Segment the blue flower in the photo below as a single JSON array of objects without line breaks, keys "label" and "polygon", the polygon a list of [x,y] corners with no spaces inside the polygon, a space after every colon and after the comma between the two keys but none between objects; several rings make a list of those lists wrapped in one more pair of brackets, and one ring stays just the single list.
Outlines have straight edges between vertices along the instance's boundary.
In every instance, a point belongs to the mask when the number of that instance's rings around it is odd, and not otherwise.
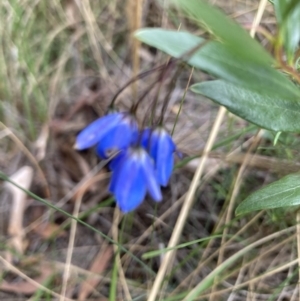
[{"label": "blue flower", "polygon": [[129,146],[136,137],[138,132],[138,128],[137,123],[133,116],[127,113],[112,113],[100,118],[93,122],[80,132],[76,139],[75,148],[79,150],[85,149],[93,146],[97,144],[97,154],[102,158],[107,158],[108,156],[107,152],[110,150],[120,150],[125,148]]},{"label": "blue flower", "polygon": [[96,152],[99,157],[103,159],[107,159],[110,155],[107,151],[114,151],[123,150],[127,148],[136,141],[138,134],[138,127],[136,122],[130,116],[122,120],[123,122],[119,124],[114,128],[106,135],[101,139],[96,148]]},{"label": "blue flower", "polygon": [[164,128],[159,127],[153,130],[148,128],[143,131],[142,135],[141,144],[148,150],[150,155],[154,160],[157,180],[160,185],[164,187],[167,186],[169,180],[173,170],[174,162],[174,157],[173,153],[176,151],[176,146],[171,137]]},{"label": "blue flower", "polygon": [[111,159],[108,165],[109,165],[109,169],[113,171],[117,169],[120,164],[123,160],[125,157],[126,159],[126,149],[124,149],[120,151],[116,156]]},{"label": "blue flower", "polygon": [[146,150],[141,147],[137,147],[133,148],[129,148],[121,153],[120,158],[115,158],[117,163],[113,168],[113,173],[109,189],[114,195],[119,208],[125,213],[133,210],[141,204],[147,192],[148,192],[155,201],[161,201],[162,197],[161,190],[156,178],[153,162]]}]

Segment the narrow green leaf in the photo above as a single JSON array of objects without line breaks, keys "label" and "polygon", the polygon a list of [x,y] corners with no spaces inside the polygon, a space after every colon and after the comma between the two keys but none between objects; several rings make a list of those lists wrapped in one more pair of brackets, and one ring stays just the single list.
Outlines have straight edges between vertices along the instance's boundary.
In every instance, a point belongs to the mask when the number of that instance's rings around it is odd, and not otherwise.
[{"label": "narrow green leaf", "polygon": [[98,230],[87,223],[69,213],[58,207],[54,205],[50,202],[36,195],[30,191],[20,186],[15,182],[10,179],[7,175],[0,171],[0,180],[5,181],[12,184],[13,185],[18,188],[32,198],[38,201],[48,207],[57,211],[61,213],[67,217],[72,219],[75,220],[82,225],[98,234],[105,239],[111,243],[117,246],[118,246],[119,249],[127,254],[134,260],[138,263],[146,270],[150,273],[155,276],[155,272],[154,272],[144,263],[137,257],[120,244],[99,230]]},{"label": "narrow green leaf", "polygon": [[177,6],[185,11],[197,21],[202,24],[219,39],[224,43],[231,48],[231,50],[243,57],[251,58],[251,60],[258,62],[264,62],[271,63],[273,59],[257,41],[250,37],[250,36],[242,27],[232,20],[228,18],[225,14],[218,9],[212,6],[205,1],[201,0],[172,0]]},{"label": "narrow green leaf", "polygon": [[202,300],[199,296],[202,293],[213,286],[215,284],[219,282],[215,280],[218,280],[222,279],[220,276],[232,265],[234,264],[241,258],[246,254],[259,247],[259,246],[279,237],[283,234],[291,231],[295,231],[295,227],[291,227],[286,229],[279,231],[255,241],[254,243],[248,244],[243,248],[235,253],[216,267],[193,288],[189,292],[187,296],[183,300],[185,301]]},{"label": "narrow green leaf", "polygon": [[299,173],[295,174],[291,174],[277,181],[272,183],[261,189],[255,192],[244,200],[237,208],[235,213],[238,215],[258,210],[286,207],[300,205],[300,174]]},{"label": "narrow green leaf", "polygon": [[208,237],[207,237],[196,240],[191,241],[178,245],[174,247],[161,249],[160,250],[156,250],[145,253],[142,255],[142,259],[147,259],[162,255],[163,254],[167,253],[168,251],[180,249],[192,245],[205,241],[213,239],[222,237],[222,235],[213,235]]},{"label": "narrow green leaf", "polygon": [[277,132],[273,142],[273,146],[276,146],[277,143],[281,134],[283,133],[281,132]]},{"label": "narrow green leaf", "polygon": [[219,104],[226,107],[229,111],[263,128],[275,131],[292,132],[300,132],[300,102],[282,98],[277,96],[276,92],[271,94],[264,91],[259,92],[233,85],[227,82],[220,80],[216,80],[193,85],[190,89],[194,92],[206,96]]},{"label": "narrow green leaf", "polygon": [[279,29],[280,37],[283,41],[284,46],[285,48],[289,63],[293,65],[294,54],[299,47],[300,37],[300,0],[275,0],[274,3],[277,20],[279,24]]},{"label": "narrow green leaf", "polygon": [[291,64],[293,63],[294,53],[299,49],[300,35],[300,2],[298,1],[297,5],[296,5],[287,17],[284,24],[282,36],[285,37],[285,46],[288,58],[288,60]]},{"label": "narrow green leaf", "polygon": [[274,3],[274,8],[277,21],[278,24],[281,25],[284,19],[285,11],[287,10],[288,2],[287,0],[274,0],[273,5]]},{"label": "narrow green leaf", "polygon": [[[300,95],[298,90],[290,80],[278,71],[267,65],[263,65],[252,61],[248,61],[243,58],[238,56],[222,43],[215,41],[210,41],[193,54],[190,59],[186,59],[190,65],[200,69],[220,78],[238,85],[249,87],[256,90],[263,90],[272,92],[276,91],[276,94],[286,98],[295,99],[300,99]],[[181,32],[159,29],[149,29],[145,28],[136,32],[135,36],[141,41],[159,49],[176,58],[180,58],[199,45],[205,40],[186,32]]]},{"label": "narrow green leaf", "polygon": [[112,272],[110,285],[109,294],[109,301],[113,301],[117,300],[117,293],[118,275],[118,265],[117,258],[119,250],[118,252],[117,250],[117,254],[115,254],[114,262]]}]

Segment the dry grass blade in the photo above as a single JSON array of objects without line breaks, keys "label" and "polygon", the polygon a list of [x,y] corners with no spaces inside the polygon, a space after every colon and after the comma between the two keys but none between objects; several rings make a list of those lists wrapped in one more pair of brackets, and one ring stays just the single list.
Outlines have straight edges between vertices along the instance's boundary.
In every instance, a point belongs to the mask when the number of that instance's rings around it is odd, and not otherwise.
[{"label": "dry grass blade", "polygon": [[46,197],[49,197],[50,195],[48,184],[44,174],[41,168],[36,159],[28,149],[22,142],[14,133],[11,129],[10,129],[4,124],[0,121],[0,127],[4,129],[6,133],[8,132],[7,137],[8,135],[11,139],[13,141],[32,163],[36,168],[42,181],[45,186],[45,193]]},{"label": "dry grass blade", "polygon": [[[183,287],[192,281],[192,279],[197,276],[196,275],[200,273],[201,269],[205,267],[214,257],[218,256],[219,252],[219,249],[212,253],[210,251],[210,255],[204,261],[200,261],[198,265],[190,275],[184,279],[178,287],[174,290],[173,294],[174,294],[178,293],[179,289]],[[256,215],[243,227],[232,237],[227,241],[225,243],[223,247],[227,246],[243,233],[251,226],[262,216],[263,212],[263,210]],[[205,259],[206,255],[205,256],[203,255]],[[209,252],[208,250],[207,253]]]},{"label": "dry grass blade", "polygon": [[[84,194],[86,190],[90,188],[95,182],[102,180],[108,177],[108,174],[103,174],[101,173],[97,175],[95,174],[98,172],[103,168],[103,163],[100,163],[100,164],[93,168],[80,182],[61,199],[56,205],[58,207],[62,207],[68,201],[73,198],[77,198],[77,196]],[[33,230],[38,228],[42,223],[48,219],[48,215],[49,213],[50,212],[46,213],[40,217],[35,221],[25,228],[25,233],[27,233]]]},{"label": "dry grass blade", "polygon": [[[0,285],[0,290],[8,292],[14,292],[14,293],[30,295],[35,293],[38,289],[41,289],[37,285],[32,282],[25,281],[23,282],[18,282],[10,283],[4,280],[3,280]],[[48,278],[52,276],[54,272],[50,265],[43,263],[40,269],[41,273],[41,275],[37,277],[32,279],[32,280],[41,285],[43,283],[47,281]]]},{"label": "dry grass blade", "polygon": [[[206,289],[208,288],[208,284],[210,284],[212,280],[223,271],[235,262],[236,260],[237,259],[246,254],[251,250],[269,241],[281,236],[282,235],[290,232],[295,230],[295,226],[288,228],[269,235],[258,240],[250,244],[237,252],[233,255],[227,259],[220,265],[216,268],[206,277],[197,285],[193,288],[183,300],[184,301],[188,301],[195,300],[196,297]],[[291,263],[295,265],[295,262]],[[248,281],[251,282],[251,280]]]},{"label": "dry grass blade", "polygon": [[[94,273],[101,274],[106,268],[113,254],[113,251],[111,246],[107,246],[105,250],[101,250],[96,257],[93,262],[89,270],[89,271]],[[99,282],[101,280],[98,278],[91,278],[86,280],[82,283],[78,296],[78,300],[80,301],[84,301],[91,293]]]},{"label": "dry grass blade", "polygon": [[44,239],[50,239],[54,237],[54,234],[56,238],[63,237],[65,237],[67,234],[68,233],[60,228],[62,227],[57,224],[49,222],[46,223],[46,224],[39,226],[33,229],[33,231],[39,235]]},{"label": "dry grass blade", "polygon": [[[121,263],[120,254],[119,249],[117,245],[114,245],[115,258],[118,269],[118,273],[121,285],[122,285],[126,299],[127,300],[132,300],[129,289],[127,284],[125,275],[124,270]],[[111,230],[114,241],[118,241],[119,235],[119,231],[118,226],[120,222],[122,215],[121,211],[117,208],[116,208],[114,212],[114,218],[112,228]]]},{"label": "dry grass blade", "polygon": [[35,143],[36,150],[37,152],[36,157],[38,162],[44,159],[45,158],[47,143],[49,136],[49,128],[48,124],[45,124],[42,128],[41,132],[38,138]]},{"label": "dry grass blade", "polygon": [[[60,297],[60,295],[42,285],[35,280],[29,277],[25,274],[15,267],[1,256],[0,257],[0,261],[6,268],[6,269],[19,276],[34,286],[38,289],[39,289],[46,292],[52,296],[58,298]],[[66,301],[74,301],[74,300],[69,298],[65,298]]]},{"label": "dry grass blade", "polygon": [[292,267],[292,266],[297,264],[297,259],[294,260],[282,266],[278,267],[271,271],[265,273],[261,275],[249,280],[225,289],[220,290],[213,293],[205,294],[202,295],[200,299],[205,298],[212,296],[213,297],[221,296],[225,293],[229,291],[236,291],[250,284],[251,283],[256,283],[267,277],[273,276],[277,273],[288,268]]},{"label": "dry grass blade", "polygon": [[[8,229],[8,233],[11,237],[11,245],[18,253],[22,254],[26,247],[26,243],[24,242],[23,219],[25,210],[27,206],[27,202],[26,200],[27,196],[24,191],[21,190],[15,186],[10,183],[6,183],[6,187],[11,191],[12,195],[12,204],[9,223]],[[28,190],[31,184],[33,175],[33,169],[28,166],[24,166],[11,176],[11,180],[19,185],[24,189]]]},{"label": "dry grass blade", "polygon": [[[69,239],[68,250],[67,254],[66,263],[63,275],[63,280],[60,301],[64,301],[67,292],[67,288],[68,282],[70,275],[70,268],[72,260],[72,256],[74,247],[75,239],[77,228],[77,221],[73,219],[71,222],[71,231]],[[83,196],[87,189],[95,182],[105,179],[106,175],[107,174],[102,174],[102,173],[90,180],[84,183],[78,192],[77,197],[75,202],[75,206],[73,212],[73,216],[77,218],[78,218]]]},{"label": "dry grass blade", "polygon": [[[61,292],[60,301],[62,301],[66,300],[67,287],[69,278],[70,276],[70,267],[72,259],[73,252],[75,239],[77,228],[77,221],[73,219],[71,222],[71,231],[69,239],[68,249],[65,269],[63,275],[62,289]],[[74,217],[78,218],[78,217],[83,195],[81,193],[76,200],[74,209],[73,214]]]},{"label": "dry grass blade", "polygon": [[[292,209],[262,211],[243,216],[233,217],[236,204],[262,185],[268,184],[282,175],[300,171],[300,136],[292,133],[283,133],[275,138],[271,132],[265,132],[257,148],[255,138],[256,126],[229,113],[221,122],[226,109],[221,108],[217,119],[218,106],[208,99],[187,92],[190,83],[210,81],[212,75],[183,66],[179,77],[174,64],[164,82],[160,83],[160,72],[156,72],[155,66],[166,61],[167,55],[152,47],[144,46],[131,35],[139,27],[173,29],[189,32],[203,38],[214,37],[207,30],[199,28],[194,21],[172,6],[167,0],[153,1],[134,0],[90,1],[69,0],[57,1],[2,0],[0,4],[0,16],[6,26],[0,26],[0,121],[0,170],[10,175],[25,164],[31,165],[35,173],[29,190],[56,206],[54,210],[35,201],[23,215],[30,198],[17,207],[18,217],[9,217],[12,196],[10,192],[0,188],[0,239],[3,251],[0,258],[0,300],[17,299],[32,301],[47,299],[56,300],[155,300],[183,300],[190,293],[187,298],[198,300],[299,300],[300,234],[300,214]],[[93,148],[78,152],[72,149],[77,133],[94,120],[107,112],[110,101],[118,90],[139,73],[143,68],[148,76],[128,86],[118,97],[116,107],[120,112],[129,110],[142,94],[146,95],[136,113],[140,125],[151,119],[148,108],[158,94],[157,107],[151,114],[155,118],[164,110],[164,126],[185,158],[179,162],[167,187],[162,189],[164,201],[156,205],[149,197],[132,213],[124,218],[107,190],[111,172],[103,168],[109,161],[98,159]],[[249,32],[270,53],[276,44],[279,30],[273,5],[266,0],[194,0],[209,2]],[[143,255],[162,247],[174,249],[160,257],[144,259]],[[79,217],[77,222],[70,219],[60,210]],[[7,231],[9,222],[18,224],[13,230]],[[279,236],[279,230],[294,226]],[[201,244],[199,238],[211,239]],[[215,138],[214,147],[210,151],[210,145]],[[143,263],[135,263],[142,257]],[[103,234],[107,239],[98,239]],[[111,244],[109,240],[122,245]]]},{"label": "dry grass blade", "polygon": [[[227,210],[225,220],[225,225],[229,224],[232,217],[232,214],[234,207],[235,200],[238,194],[242,182],[242,178],[245,170],[248,165],[248,163],[251,159],[251,154],[253,150],[257,147],[260,141],[261,135],[259,131],[254,140],[250,146],[245,157],[244,161],[240,167],[236,178],[230,198],[229,203],[226,210]],[[254,38],[256,32],[256,28],[259,24],[261,20],[264,11],[265,11],[267,0],[261,0],[259,5],[257,14],[254,19],[250,33],[251,37]],[[229,232],[229,228],[225,227],[222,238],[221,243],[217,264],[217,266],[221,265],[224,259],[224,253],[225,249],[223,247],[226,241],[226,238]],[[216,284],[212,288],[212,295],[216,289]],[[209,301],[214,300],[210,296]]]},{"label": "dry grass blade", "polygon": [[[225,107],[220,107],[219,111],[212,129],[204,150],[204,154],[203,155],[199,165],[195,173],[191,184],[187,193],[185,201],[181,210],[178,218],[173,232],[168,245],[168,248],[174,248],[178,242],[190,209],[193,203],[193,199],[201,177],[204,169],[205,163],[208,157],[208,154],[212,147],[218,133],[218,131],[225,115],[226,111]],[[161,285],[164,280],[165,273],[167,272],[167,268],[171,268],[175,253],[175,250],[167,252],[162,263],[160,267],[149,296],[148,301],[155,301],[159,291]]]},{"label": "dry grass blade", "polygon": [[[248,164],[252,157],[252,152],[258,145],[260,141],[261,137],[261,135],[259,131],[249,148],[246,156],[244,161],[240,167],[236,178],[232,192],[230,197],[229,204],[227,207],[227,210],[224,225],[228,225],[231,221],[234,208],[235,200],[237,196],[240,189],[244,172]],[[229,232],[229,227],[225,227],[225,228],[222,235],[221,246],[219,252],[218,260],[217,264],[218,266],[223,262],[224,256],[224,250],[225,252],[224,246],[226,242],[226,238]],[[216,288],[217,287],[213,287],[212,292],[213,293]]]},{"label": "dry grass blade", "polygon": [[[130,29],[131,37],[133,33],[133,32],[140,28],[141,26],[141,22],[142,10],[143,0],[127,0],[127,17]],[[132,57],[133,73],[133,77],[135,77],[139,72],[140,67],[139,56],[140,47],[141,43],[138,39],[132,39]],[[135,100],[137,96],[137,84],[135,81],[132,86],[133,96]]]}]

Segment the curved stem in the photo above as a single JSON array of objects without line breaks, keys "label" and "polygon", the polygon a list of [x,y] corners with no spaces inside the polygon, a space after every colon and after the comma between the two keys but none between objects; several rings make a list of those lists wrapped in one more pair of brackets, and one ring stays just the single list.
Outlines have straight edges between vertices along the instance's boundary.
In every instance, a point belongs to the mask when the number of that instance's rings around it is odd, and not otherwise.
[{"label": "curved stem", "polygon": [[145,77],[146,77],[154,72],[159,71],[165,68],[165,64],[159,66],[141,73],[134,77],[129,80],[124,86],[120,88],[114,96],[110,103],[109,108],[113,108],[115,102],[119,95],[129,86],[136,81],[144,78]]}]

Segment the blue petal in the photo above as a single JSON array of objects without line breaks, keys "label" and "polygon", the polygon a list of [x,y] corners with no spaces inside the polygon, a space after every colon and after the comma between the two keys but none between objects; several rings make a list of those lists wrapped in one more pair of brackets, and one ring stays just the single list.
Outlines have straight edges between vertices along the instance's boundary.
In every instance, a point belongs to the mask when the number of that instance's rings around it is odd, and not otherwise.
[{"label": "blue petal", "polygon": [[114,178],[111,183],[111,189],[115,196],[117,203],[121,210],[125,213],[134,210],[143,200],[145,196],[146,192],[146,183],[144,174],[143,169],[139,161],[133,154],[132,156],[127,156],[126,160],[122,160],[122,165],[114,171]]},{"label": "blue petal", "polygon": [[144,151],[141,155],[142,164],[144,175],[147,185],[147,189],[152,198],[156,201],[160,201],[162,200],[162,196],[159,184],[158,185],[157,179],[155,173],[154,166],[152,161],[148,154]]},{"label": "blue petal", "polygon": [[159,136],[156,131],[151,130],[153,129],[147,128],[143,130],[141,138],[141,144],[148,152],[153,159],[156,160],[157,149]]},{"label": "blue petal", "polygon": [[82,150],[93,146],[99,142],[106,134],[118,124],[123,117],[123,114],[119,113],[112,113],[100,118],[93,122],[79,133],[76,139],[75,148],[79,150]]},{"label": "blue petal", "polygon": [[114,193],[117,181],[118,181],[118,178],[123,165],[123,162],[127,160],[129,155],[129,151],[127,150],[125,151],[121,151],[116,157],[111,160],[109,164],[109,168],[113,171],[111,179],[109,186],[109,191],[112,193]]},{"label": "blue petal", "polygon": [[152,130],[149,128],[144,129],[141,133],[141,138],[140,145],[142,146],[147,150],[148,150],[150,146],[150,143],[149,138],[150,140]]},{"label": "blue petal", "polygon": [[153,131],[151,135],[151,140],[149,152],[150,155],[154,160],[156,163],[158,150],[160,136],[158,135],[156,131]]},{"label": "blue petal", "polygon": [[109,162],[109,166],[110,170],[117,170],[117,168],[121,165],[122,161],[126,158],[126,153],[125,151],[121,151]]},{"label": "blue petal", "polygon": [[136,122],[133,120],[123,118],[122,122],[106,133],[106,134],[101,140],[97,146],[96,152],[101,158],[106,159],[108,156],[107,152],[110,150],[121,150],[127,148],[131,144],[138,134],[138,130]]},{"label": "blue petal", "polygon": [[108,132],[101,140],[98,144],[96,150],[97,154],[103,159],[107,159],[109,156],[108,152],[111,151],[116,151],[127,147],[130,143],[131,137],[131,133],[127,126],[123,125],[117,125],[117,126],[109,131]]},{"label": "blue petal", "polygon": [[114,193],[118,179],[118,174],[117,172],[113,172],[111,178],[109,185],[109,189],[108,187],[109,192]]},{"label": "blue petal", "polygon": [[173,154],[176,149],[176,147],[170,135],[162,128],[158,128],[154,130],[147,128],[142,132],[142,136],[141,143],[143,147],[147,149],[150,155],[153,159],[155,163],[155,167],[157,180],[159,184],[163,186],[167,186],[168,182],[173,170],[174,162]]},{"label": "blue petal", "polygon": [[108,158],[106,152],[107,150],[101,146],[104,144],[104,145],[110,142],[108,141],[111,139],[110,135],[107,135],[100,140],[102,141],[98,143],[96,149],[96,154],[102,159],[106,159]]},{"label": "blue petal", "polygon": [[156,162],[156,169],[158,182],[163,186],[167,186],[168,182],[173,170],[174,160],[173,154],[175,150],[175,145],[170,136],[166,132],[162,132],[159,139],[157,147],[157,151],[155,160]]}]

